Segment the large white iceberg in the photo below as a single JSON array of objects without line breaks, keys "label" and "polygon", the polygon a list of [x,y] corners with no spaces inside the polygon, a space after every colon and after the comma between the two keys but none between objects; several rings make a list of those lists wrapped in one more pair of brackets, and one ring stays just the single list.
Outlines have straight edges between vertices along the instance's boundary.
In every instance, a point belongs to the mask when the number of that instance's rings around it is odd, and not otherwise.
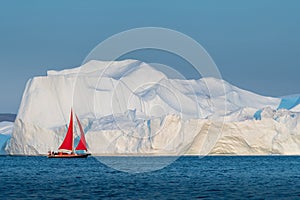
[{"label": "large white iceberg", "polygon": [[[300,122],[297,105],[285,107],[287,99],[265,97],[235,87],[223,80],[212,78],[203,78],[199,80],[187,80],[169,79],[166,75],[147,64],[136,60],[128,60],[111,62],[97,61],[93,60],[77,68],[60,71],[48,71],[47,76],[35,77],[28,81],[14,126],[12,137],[7,143],[5,151],[10,154],[24,154],[29,155],[46,154],[48,150],[56,150],[64,138],[70,113],[71,106],[82,121],[86,134],[86,138],[90,151],[94,154],[117,155],[124,154],[128,155],[145,154],[150,155],[213,154],[238,154],[242,155],[283,154],[300,154],[300,149],[299,122]],[[300,103],[293,99],[293,104]]]}]

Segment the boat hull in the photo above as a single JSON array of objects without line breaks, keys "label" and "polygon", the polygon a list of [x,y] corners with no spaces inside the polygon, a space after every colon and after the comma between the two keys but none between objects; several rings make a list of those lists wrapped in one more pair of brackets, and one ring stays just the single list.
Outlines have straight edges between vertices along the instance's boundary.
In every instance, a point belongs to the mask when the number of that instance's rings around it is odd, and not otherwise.
[{"label": "boat hull", "polygon": [[86,158],[91,154],[64,154],[62,155],[48,155],[48,158]]}]

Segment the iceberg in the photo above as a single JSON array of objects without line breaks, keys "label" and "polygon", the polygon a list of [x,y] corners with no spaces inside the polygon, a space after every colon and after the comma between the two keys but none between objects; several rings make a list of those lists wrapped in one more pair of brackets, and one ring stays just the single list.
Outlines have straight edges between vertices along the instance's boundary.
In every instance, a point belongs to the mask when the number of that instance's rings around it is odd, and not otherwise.
[{"label": "iceberg", "polygon": [[[287,101],[281,98],[266,97],[236,87],[225,81],[211,77],[207,77],[196,80],[186,80],[172,79],[149,64],[137,60],[109,61],[102,61],[92,60],[79,67],[58,71],[48,71],[46,76],[34,77],[27,82],[20,106],[19,111],[13,126],[11,138],[5,142],[4,153],[15,155],[36,155],[45,154],[50,150],[55,150],[63,140],[71,106],[75,111],[80,119],[85,130],[89,151],[96,155],[180,155],[184,154],[195,155],[219,154],[254,155],[285,154],[290,155],[300,154],[300,145],[299,126],[300,116],[297,109],[299,103],[299,99]],[[77,141],[80,135],[76,135]]]},{"label": "iceberg", "polygon": [[5,148],[7,144],[11,137],[11,135],[13,131],[13,122],[6,121],[2,121],[1,123],[0,121],[0,155],[5,155],[6,153]]}]

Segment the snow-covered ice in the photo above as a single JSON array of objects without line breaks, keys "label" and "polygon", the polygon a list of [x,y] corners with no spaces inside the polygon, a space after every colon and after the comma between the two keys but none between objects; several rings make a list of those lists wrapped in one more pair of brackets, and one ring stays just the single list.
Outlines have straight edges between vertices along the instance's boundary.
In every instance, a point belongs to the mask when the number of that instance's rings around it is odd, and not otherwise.
[{"label": "snow-covered ice", "polygon": [[[46,154],[48,150],[57,149],[64,137],[69,117],[71,106],[80,118],[86,131],[86,138],[90,151],[95,154],[117,155],[122,154],[179,155],[184,154],[239,154],[243,155],[280,154],[300,154],[300,122],[300,116],[298,112],[298,98],[283,99],[261,96],[234,86],[225,81],[209,77],[196,80],[189,80],[169,79],[166,75],[147,64],[136,60],[130,60],[107,62],[93,60],[79,67],[60,71],[48,71],[47,76],[35,77],[28,81],[14,126],[12,136],[5,145],[5,151],[10,154]],[[260,120],[256,120],[254,116],[259,110]]]}]

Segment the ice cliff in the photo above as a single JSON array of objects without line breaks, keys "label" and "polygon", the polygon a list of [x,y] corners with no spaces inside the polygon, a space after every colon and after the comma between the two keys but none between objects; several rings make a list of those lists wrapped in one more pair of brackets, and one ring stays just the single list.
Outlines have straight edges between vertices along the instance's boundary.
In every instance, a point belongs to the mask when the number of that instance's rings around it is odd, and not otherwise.
[{"label": "ice cliff", "polygon": [[[24,154],[29,155],[46,154],[48,150],[55,150],[63,140],[69,118],[71,106],[82,121],[86,134],[86,138],[90,151],[94,154],[116,155],[123,154],[179,155],[184,154],[237,154],[241,155],[300,154],[300,117],[297,97],[289,98],[274,98],[261,96],[238,88],[223,80],[212,78],[203,78],[199,80],[181,80],[169,79],[166,75],[147,64],[136,60],[114,61],[116,62],[91,61],[77,68],[60,71],[48,71],[47,76],[35,77],[27,82],[17,117],[15,121],[11,138],[6,139],[2,146],[3,151],[10,154]],[[0,138],[4,135],[0,130]]]}]

